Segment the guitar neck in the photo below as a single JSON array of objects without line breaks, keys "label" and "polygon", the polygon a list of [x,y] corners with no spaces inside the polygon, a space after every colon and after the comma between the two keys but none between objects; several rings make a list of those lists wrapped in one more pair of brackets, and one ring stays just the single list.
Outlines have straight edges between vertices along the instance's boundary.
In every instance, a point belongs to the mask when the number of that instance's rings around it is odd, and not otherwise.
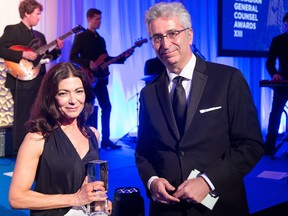
[{"label": "guitar neck", "polygon": [[135,49],[136,46],[134,46],[130,48],[125,51],[119,55],[105,62],[101,65],[101,69],[103,70],[107,68],[110,64],[112,64],[116,62],[120,59],[124,57],[126,52],[131,51],[129,50],[133,51],[131,50]]},{"label": "guitar neck", "polygon": [[[57,40],[55,40],[51,42],[50,43],[43,46],[39,48],[35,51],[38,55],[41,55],[46,54],[44,53],[52,47],[56,45],[57,45]],[[73,31],[70,31],[65,34],[59,37],[60,40],[63,40],[69,36],[73,34]]]}]

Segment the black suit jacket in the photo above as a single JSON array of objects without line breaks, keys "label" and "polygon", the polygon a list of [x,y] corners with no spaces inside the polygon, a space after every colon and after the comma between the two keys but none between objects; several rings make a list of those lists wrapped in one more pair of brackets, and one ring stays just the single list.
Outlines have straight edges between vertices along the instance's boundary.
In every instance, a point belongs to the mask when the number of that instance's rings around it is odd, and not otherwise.
[{"label": "black suit jacket", "polygon": [[[34,38],[39,38],[41,42],[41,46],[46,45],[46,40],[44,35],[38,31],[33,30],[33,34],[21,21],[20,23],[13,25],[9,25],[5,27],[4,32],[0,39],[0,57],[6,60],[11,61],[18,63],[22,58],[22,51],[16,51],[8,48],[14,45],[28,46]],[[37,77],[30,81],[24,81],[18,80],[17,87],[18,90],[21,90],[34,88],[35,83],[40,83],[44,74],[46,73],[45,65],[42,65],[39,73]],[[10,89],[16,89],[16,79],[8,73],[7,76],[5,86]],[[47,52],[47,54],[52,55],[54,61],[59,55],[60,57],[61,51],[55,49],[50,52]]]},{"label": "black suit jacket", "polygon": [[140,96],[140,114],[139,119],[138,142],[136,149],[136,163],[141,178],[145,186],[152,176],[158,176],[166,179],[176,187],[186,180],[192,170],[196,169],[206,174],[213,184],[220,198],[212,211],[198,204],[163,205],[152,202],[150,208],[154,215],[189,215],[193,216],[208,215],[218,216],[227,215],[248,215],[248,209],[243,179],[246,174],[253,168],[263,154],[262,137],[255,107],[247,84],[240,71],[231,67],[203,61],[198,56],[192,80],[192,87],[190,95],[190,102],[188,106],[187,117],[184,136],[180,137],[173,114],[171,101],[168,91],[168,78],[165,72],[153,82],[142,89]]}]

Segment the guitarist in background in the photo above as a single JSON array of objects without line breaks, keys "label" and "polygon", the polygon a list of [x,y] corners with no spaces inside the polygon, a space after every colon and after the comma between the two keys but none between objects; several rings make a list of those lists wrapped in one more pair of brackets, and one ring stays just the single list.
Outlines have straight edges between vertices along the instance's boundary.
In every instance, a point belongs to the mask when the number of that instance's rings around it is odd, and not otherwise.
[{"label": "guitarist in background", "polygon": [[[10,61],[18,63],[23,59],[34,61],[37,57],[37,54],[32,51],[17,51],[8,48],[15,45],[28,46],[31,41],[36,38],[40,39],[42,46],[46,44],[45,36],[41,33],[32,29],[32,27],[38,25],[43,7],[41,4],[34,0],[22,0],[19,5],[19,10],[21,21],[20,23],[13,25],[9,25],[5,27],[4,32],[0,40],[0,58]],[[10,89],[14,101],[14,105],[13,140],[13,156],[15,157],[26,133],[24,126],[24,123],[29,119],[31,107],[37,94],[43,77],[46,71],[45,65],[42,65],[37,77],[29,81],[23,81],[19,80],[8,73],[5,84],[6,88]],[[63,45],[63,41],[57,39],[57,47],[49,53],[53,58],[53,60],[60,56]]]},{"label": "guitarist in background", "polygon": [[[101,148],[106,149],[118,149],[122,147],[122,146],[114,144],[110,139],[110,116],[112,107],[110,101],[107,87],[108,83],[108,73],[109,75],[108,67],[102,71],[99,65],[104,62],[97,62],[97,59],[105,54],[108,56],[104,59],[106,61],[113,58],[108,55],[106,48],[106,44],[104,38],[100,36],[96,29],[100,29],[101,19],[101,11],[97,9],[92,8],[88,10],[86,15],[88,23],[88,29],[81,33],[75,36],[70,55],[70,61],[71,61],[79,65],[85,70],[91,72],[92,76],[97,74],[107,74],[107,76],[102,77],[98,79],[96,84],[93,88],[99,104],[101,109],[101,115],[102,135]],[[131,55],[132,55],[133,51],[129,51],[123,55],[125,56],[114,63],[123,64],[126,59]]]}]

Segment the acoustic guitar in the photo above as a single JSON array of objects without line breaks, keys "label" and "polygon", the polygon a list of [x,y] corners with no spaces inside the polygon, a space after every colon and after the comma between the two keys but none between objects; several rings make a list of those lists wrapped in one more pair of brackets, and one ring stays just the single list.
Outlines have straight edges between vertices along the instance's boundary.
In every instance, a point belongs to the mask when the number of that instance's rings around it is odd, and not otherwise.
[{"label": "acoustic guitar", "polygon": [[[21,59],[19,63],[11,61],[5,60],[4,58],[4,63],[6,68],[6,72],[10,74],[17,79],[21,80],[22,81],[29,81],[35,78],[38,74],[40,70],[41,64],[49,62],[52,60],[52,56],[47,55],[45,54],[47,50],[48,50],[52,47],[57,45],[57,41],[56,39],[48,44],[44,45],[45,46],[40,47],[41,42],[39,38],[34,38],[30,43],[28,46],[15,45],[8,48],[15,51],[33,51],[38,54],[38,57],[33,61],[32,61],[25,59]],[[58,38],[61,40],[63,40],[74,33],[76,34],[84,30],[86,30],[80,25],[79,25],[75,27],[70,31],[63,35]]]},{"label": "acoustic guitar", "polygon": [[109,72],[106,71],[108,70],[105,70],[109,65],[114,63],[116,62],[127,55],[127,53],[133,52],[136,47],[140,47],[143,45],[141,44],[147,43],[148,40],[147,39],[143,39],[134,43],[134,46],[133,46],[122,53],[121,54],[106,61],[105,61],[108,56],[106,53],[103,54],[98,57],[94,62],[98,65],[98,69],[95,71],[85,68],[81,68],[83,71],[88,77],[90,83],[93,87],[96,84],[97,80],[105,78],[109,76]]}]

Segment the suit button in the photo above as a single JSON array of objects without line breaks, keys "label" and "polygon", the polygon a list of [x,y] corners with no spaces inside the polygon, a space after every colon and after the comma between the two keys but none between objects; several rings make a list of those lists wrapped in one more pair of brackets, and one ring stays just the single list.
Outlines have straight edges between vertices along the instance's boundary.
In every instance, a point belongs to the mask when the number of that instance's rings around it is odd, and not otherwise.
[{"label": "suit button", "polygon": [[180,152],[180,156],[182,156],[182,158],[185,154],[185,152],[181,150]]}]

